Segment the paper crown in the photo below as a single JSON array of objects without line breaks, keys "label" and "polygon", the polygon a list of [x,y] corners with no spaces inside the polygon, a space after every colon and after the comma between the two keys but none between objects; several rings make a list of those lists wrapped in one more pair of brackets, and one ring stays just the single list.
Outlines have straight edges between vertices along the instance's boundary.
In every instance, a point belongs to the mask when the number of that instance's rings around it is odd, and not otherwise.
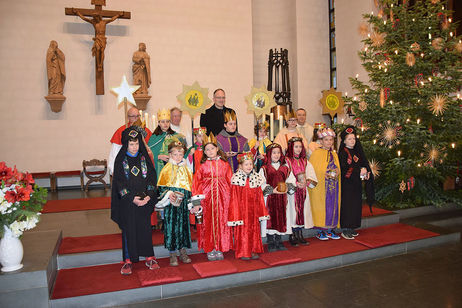
[{"label": "paper crown", "polygon": [[168,147],[168,151],[169,153],[175,148],[182,148],[183,150],[185,149],[185,145],[180,141],[179,140],[175,140],[171,142]]},{"label": "paper crown", "polygon": [[237,159],[239,163],[240,164],[244,162],[245,160],[249,160],[253,161],[254,159],[254,157],[252,153],[250,152],[244,152],[239,154],[238,153]]},{"label": "paper crown", "polygon": [[170,120],[170,111],[168,109],[164,108],[162,109],[160,109],[157,113],[157,115],[158,121],[163,120]]},{"label": "paper crown", "polygon": [[292,109],[290,112],[285,115],[285,120],[287,121],[292,118],[297,118],[297,117],[294,111]]},{"label": "paper crown", "polygon": [[314,129],[320,129],[325,128],[328,126],[324,123],[320,122],[314,124]]},{"label": "paper crown", "polygon": [[322,139],[323,138],[328,136],[335,137],[336,135],[334,131],[330,128],[323,128],[317,132],[318,138]]},{"label": "paper crown", "polygon": [[280,146],[278,143],[272,143],[268,146],[267,146],[266,150],[267,152],[274,148],[280,148],[282,150],[281,144]]},{"label": "paper crown", "polygon": [[204,127],[197,127],[199,128],[194,128],[193,131],[194,135],[203,134],[201,135],[206,135],[206,128]]},{"label": "paper crown", "polygon": [[236,121],[237,117],[236,118],[236,113],[232,110],[224,112],[224,121],[225,123],[231,121]]},{"label": "paper crown", "polygon": [[202,140],[202,146],[205,147],[206,145],[210,143],[216,145],[217,145],[217,140],[213,133],[210,133],[208,137],[206,134],[203,135]]},{"label": "paper crown", "polygon": [[266,121],[262,121],[264,122],[258,122],[257,125],[256,124],[258,130],[262,129],[267,130],[269,129],[269,123]]}]

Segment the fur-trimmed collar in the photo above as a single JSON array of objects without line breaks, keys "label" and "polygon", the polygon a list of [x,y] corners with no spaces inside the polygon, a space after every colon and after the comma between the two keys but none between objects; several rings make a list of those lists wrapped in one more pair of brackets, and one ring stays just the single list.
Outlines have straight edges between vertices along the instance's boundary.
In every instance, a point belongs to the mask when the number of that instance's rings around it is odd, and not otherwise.
[{"label": "fur-trimmed collar", "polygon": [[247,175],[243,170],[239,169],[233,174],[230,184],[245,187],[247,178],[249,178],[249,184],[250,188],[255,188],[260,187],[263,183],[263,178],[254,170],[253,169],[249,175]]},{"label": "fur-trimmed collar", "polygon": [[181,163],[178,163],[174,162],[170,157],[168,162],[174,165],[180,166],[180,167],[185,165],[186,163],[185,159],[183,157],[182,161],[179,162]]}]

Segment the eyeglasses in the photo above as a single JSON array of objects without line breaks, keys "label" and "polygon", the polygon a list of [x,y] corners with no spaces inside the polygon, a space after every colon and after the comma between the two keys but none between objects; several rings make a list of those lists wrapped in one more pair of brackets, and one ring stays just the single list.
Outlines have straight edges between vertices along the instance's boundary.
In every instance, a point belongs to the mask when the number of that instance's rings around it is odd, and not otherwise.
[{"label": "eyeglasses", "polygon": [[138,115],[128,115],[129,118],[136,118],[140,117],[139,113]]},{"label": "eyeglasses", "polygon": [[225,99],[227,97],[216,97],[218,96],[214,97],[216,99]]}]

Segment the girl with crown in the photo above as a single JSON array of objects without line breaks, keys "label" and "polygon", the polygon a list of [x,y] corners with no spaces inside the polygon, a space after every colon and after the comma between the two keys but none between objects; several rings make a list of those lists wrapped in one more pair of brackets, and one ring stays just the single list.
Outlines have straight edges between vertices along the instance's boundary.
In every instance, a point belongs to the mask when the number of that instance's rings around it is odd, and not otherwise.
[{"label": "girl with crown", "polygon": [[313,152],[317,149],[321,147],[321,144],[317,134],[318,131],[327,127],[325,123],[315,123],[313,130],[313,136],[311,141],[308,146],[308,157],[310,157]]},{"label": "girl with crown", "polygon": [[230,181],[232,175],[232,171],[224,153],[218,147],[216,139],[211,132],[210,136],[205,136],[202,144],[203,150],[203,155],[200,166],[196,170],[193,179],[192,196],[191,200],[193,207],[190,212],[195,213],[202,211],[202,223],[197,225],[198,237],[198,247],[203,249],[207,254],[207,258],[211,261],[224,259],[223,253],[232,249],[232,237],[231,228],[227,225],[231,186]]},{"label": "girl with crown", "polygon": [[247,138],[241,135],[237,131],[237,119],[236,114],[233,110],[224,112],[224,127],[217,137],[218,146],[226,155],[231,166],[233,173],[238,169],[237,155],[244,152],[248,152],[250,150],[247,142]]},{"label": "girl with crown", "polygon": [[157,114],[158,124],[157,128],[154,130],[153,134],[149,140],[148,145],[152,152],[153,153],[156,172],[158,177],[159,177],[161,171],[164,166],[169,160],[168,149],[168,145],[173,141],[180,141],[185,144],[186,142],[183,135],[177,133],[171,129],[170,124],[170,111],[166,108],[159,110]]},{"label": "girl with crown", "polygon": [[228,225],[234,227],[235,253],[235,257],[243,260],[258,259],[258,253],[263,253],[263,248],[260,227],[260,221],[268,220],[269,216],[265,206],[261,185],[264,183],[263,179],[254,169],[254,158],[252,152],[246,152],[238,155],[239,168],[233,175],[231,179],[231,196],[228,217]]},{"label": "girl with crown", "polygon": [[287,180],[288,186],[288,211],[290,226],[292,229],[292,233],[289,238],[289,243],[293,246],[298,246],[298,244],[306,245],[310,244],[304,239],[303,232],[303,228],[309,229],[313,227],[313,223],[312,210],[308,190],[308,188],[312,189],[317,186],[318,180],[312,164],[308,160],[306,154],[306,150],[303,144],[303,139],[299,137],[294,137],[289,140],[286,158],[287,165],[289,166],[290,172],[289,176]]},{"label": "girl with crown", "polygon": [[361,227],[362,209],[362,181],[365,181],[367,202],[371,207],[374,202],[373,176],[370,171],[369,163],[366,157],[359,139],[358,140],[354,126],[350,126],[340,133],[341,140],[338,153],[341,169],[341,199],[340,222],[342,230],[342,237],[346,239],[354,239],[358,234],[355,229]]},{"label": "girl with crown", "polygon": [[286,114],[285,119],[286,119],[287,127],[278,132],[277,136],[274,140],[274,142],[280,144],[285,154],[288,147],[288,142],[292,137],[297,137],[302,139],[303,145],[306,151],[308,151],[308,142],[304,136],[300,132],[297,127],[297,117],[293,109],[290,113]]},{"label": "girl with crown", "polygon": [[321,147],[314,151],[309,160],[314,167],[318,181],[318,185],[309,191],[312,205],[314,225],[319,231],[316,237],[321,240],[336,239],[341,238],[332,230],[339,227],[341,190],[340,171],[340,164],[337,154],[333,149],[335,133],[331,128],[325,128],[318,131],[317,134],[320,141]]},{"label": "girl with crown", "polygon": [[266,148],[266,157],[265,162],[259,173],[263,180],[262,188],[266,205],[270,219],[262,222],[262,236],[267,236],[268,252],[272,252],[278,250],[287,250],[283,245],[281,236],[290,233],[288,226],[290,226],[288,219],[290,217],[287,213],[288,204],[287,193],[287,188],[286,181],[289,175],[289,168],[285,163],[285,159],[282,153],[282,149],[280,145],[273,143]]},{"label": "girl with crown", "polygon": [[263,166],[267,147],[273,142],[268,138],[269,124],[267,121],[257,123],[254,128],[254,132],[256,137],[252,138],[248,143],[250,149],[255,158],[255,167],[257,172],[259,172],[261,167]]},{"label": "girl with crown", "polygon": [[164,246],[170,251],[170,266],[178,266],[177,251],[179,251],[180,260],[184,263],[190,263],[191,259],[187,255],[186,248],[191,248],[191,237],[189,223],[189,213],[188,204],[191,198],[192,182],[192,173],[188,166],[184,158],[185,148],[184,144],[178,141],[173,141],[168,145],[169,160],[160,173],[157,184],[159,189],[160,200],[155,208],[164,208]]}]

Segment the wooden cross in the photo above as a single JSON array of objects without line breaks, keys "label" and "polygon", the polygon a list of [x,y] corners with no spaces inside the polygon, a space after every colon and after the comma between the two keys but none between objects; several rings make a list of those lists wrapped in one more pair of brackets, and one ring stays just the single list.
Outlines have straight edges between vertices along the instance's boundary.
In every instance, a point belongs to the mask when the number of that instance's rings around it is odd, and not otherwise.
[{"label": "wooden cross", "polygon": [[[91,4],[95,6],[94,9],[72,8],[65,8],[65,15],[78,16],[83,20],[93,25],[95,32],[95,36],[93,39],[94,43],[92,49],[92,54],[95,58],[95,73],[96,95],[104,95],[104,53],[106,45],[106,25],[111,22],[119,18],[124,19],[131,19],[131,13],[123,11],[115,11],[103,10],[102,7],[106,5],[106,0],[91,0]],[[86,16],[90,17],[92,18],[87,18]]]}]

